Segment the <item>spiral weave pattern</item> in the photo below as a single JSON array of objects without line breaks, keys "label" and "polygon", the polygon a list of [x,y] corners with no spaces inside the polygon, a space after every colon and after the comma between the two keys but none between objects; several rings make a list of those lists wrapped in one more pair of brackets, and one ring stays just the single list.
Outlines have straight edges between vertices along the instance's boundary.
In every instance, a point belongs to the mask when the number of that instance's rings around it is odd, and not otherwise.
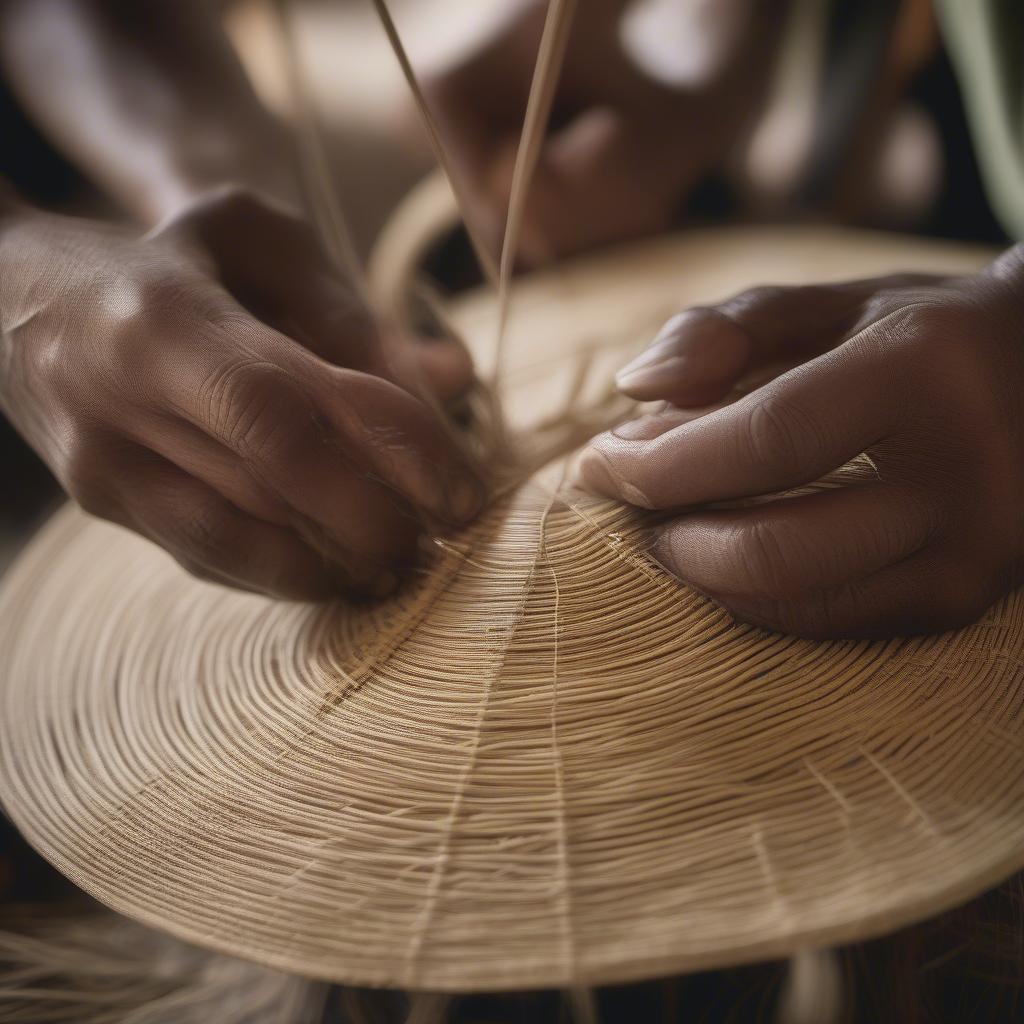
[{"label": "spiral weave pattern", "polygon": [[470,530],[445,545],[432,569],[392,601],[373,607],[288,605],[195,582],[153,545],[66,509],[39,536],[0,590],[0,787],[5,807],[32,843],[75,882],[113,908],[206,946],[308,976],[353,983],[455,991],[599,984],[781,955],[809,946],[858,938],[937,912],[988,887],[1024,864],[1024,597],[1014,594],[959,633],[882,643],[801,641],[737,624],[722,610],[668,577],[644,556],[644,520],[639,514],[576,494],[550,469],[506,497]]}]

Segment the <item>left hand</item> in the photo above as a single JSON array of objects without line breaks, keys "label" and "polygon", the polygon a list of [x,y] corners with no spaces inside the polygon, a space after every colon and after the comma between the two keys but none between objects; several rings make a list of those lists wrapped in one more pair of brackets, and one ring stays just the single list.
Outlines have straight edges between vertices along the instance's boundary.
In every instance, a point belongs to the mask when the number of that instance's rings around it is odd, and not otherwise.
[{"label": "left hand", "polygon": [[[657,530],[653,553],[667,569],[747,622],[811,638],[880,636],[932,632],[967,625],[1017,582],[1024,559],[1024,246],[1017,246],[980,274],[961,278],[891,277],[842,284],[750,290],[716,307],[693,309],[672,320],[647,352],[618,375],[620,389],[633,398],[673,403],[661,413],[630,422],[594,439],[580,460],[580,482],[596,492],[651,509],[680,511]],[[851,485],[734,508],[708,508],[709,503],[774,494],[815,481],[866,452],[876,473]],[[749,373],[769,377],[768,382],[733,402],[729,392]]]},{"label": "left hand", "polygon": [[352,282],[344,280],[330,262],[310,224],[284,204],[262,192],[235,185],[223,185],[200,194],[159,226],[150,237],[184,252],[224,286],[236,301],[264,323],[292,338],[328,363],[391,380],[413,393],[430,392],[443,401],[456,398],[465,392],[474,378],[471,358],[456,340],[412,337],[374,321]]}]

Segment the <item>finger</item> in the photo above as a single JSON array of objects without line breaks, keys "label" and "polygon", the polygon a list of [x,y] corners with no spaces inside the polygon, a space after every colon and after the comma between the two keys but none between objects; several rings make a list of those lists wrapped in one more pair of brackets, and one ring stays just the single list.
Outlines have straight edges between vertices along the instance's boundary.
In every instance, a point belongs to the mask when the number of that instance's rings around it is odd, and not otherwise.
[{"label": "finger", "polygon": [[435,414],[417,398],[387,381],[349,371],[338,370],[331,382],[319,378],[313,383],[319,392],[319,404],[327,420],[350,445],[354,460],[409,500],[445,523],[463,524],[477,514],[484,501],[483,487]]},{"label": "finger", "polygon": [[660,436],[675,428],[686,424],[725,407],[729,403],[724,401],[697,408],[680,408],[673,406],[666,406],[656,412],[631,420],[624,421],[613,429],[615,436],[623,440],[650,440]]},{"label": "finger", "polygon": [[126,426],[131,440],[141,447],[149,449],[219,493],[236,507],[258,519],[281,526],[287,526],[293,517],[287,503],[254,477],[234,453],[191,424],[177,418],[161,416],[151,419],[136,417]]},{"label": "finger", "polygon": [[343,542],[346,531],[372,544],[368,550],[381,553],[389,529],[405,553],[411,550],[418,527],[396,495],[442,522],[464,522],[478,510],[483,500],[482,487],[432,411],[412,395],[382,379],[330,366],[237,308],[220,314],[187,360],[179,347],[161,356],[160,375],[178,413],[238,456],[258,480],[300,512],[325,526],[333,537]]},{"label": "finger", "polygon": [[977,621],[998,597],[998,591],[980,576],[975,568],[949,552],[928,548],[864,578],[794,599],[727,597],[721,602],[737,619],[769,629],[811,639],[877,639],[938,633]]},{"label": "finger", "polygon": [[197,245],[228,292],[240,303],[270,325],[297,340],[328,361],[376,372],[384,369],[371,316],[352,284],[342,281],[308,222],[288,209],[276,206],[244,188],[226,187],[213,192],[191,208],[188,213],[160,230],[157,235]]},{"label": "finger", "polygon": [[[237,509],[214,490],[158,456],[139,449],[125,455],[123,478],[131,484],[122,491],[117,521],[159,544],[190,572],[199,577],[274,596],[291,599],[322,599],[338,593],[346,581],[338,568],[329,565],[290,530],[259,520]],[[385,579],[377,584],[381,588],[392,581]]]},{"label": "finger", "polygon": [[385,482],[374,478],[367,463],[366,444],[381,444],[335,430],[309,394],[285,370],[262,368],[254,375],[243,369],[227,377],[224,385],[212,384],[212,414],[205,423],[210,435],[231,452],[257,481],[289,506],[291,526],[303,530],[307,541],[345,564],[353,576],[370,578],[382,569],[413,562],[420,525],[413,512]]},{"label": "finger", "polygon": [[723,604],[801,601],[818,593],[860,580],[925,548],[942,524],[935,504],[916,489],[875,482],[842,487],[739,509],[704,511],[684,515],[657,529],[652,555],[674,575]]},{"label": "finger", "polygon": [[938,278],[922,275],[902,275],[840,283],[792,287],[759,287],[742,293],[718,305],[693,308],[668,321],[647,350],[621,370],[615,380],[622,392],[641,401],[662,400],[681,406],[703,405],[717,400],[736,385],[747,372],[775,365],[779,370],[831,349],[864,326],[866,317],[878,318],[886,314],[892,291],[909,288],[934,286]]},{"label": "finger", "polygon": [[432,289],[425,286],[415,292],[408,310],[409,331],[402,330],[392,323],[381,327],[379,344],[391,373],[384,374],[411,393],[419,395],[433,395],[445,402],[463,396],[472,385],[475,376],[472,358],[461,340],[445,319]]},{"label": "finger", "polygon": [[221,288],[200,278],[189,292],[175,291],[175,302],[161,301],[147,311],[147,328],[160,332],[161,342],[146,347],[144,372],[139,375],[142,406],[162,409],[165,418],[204,434],[212,444],[199,451],[189,438],[176,433],[157,443],[163,424],[148,422],[149,433],[135,436],[174,459],[180,456],[196,471],[204,463],[203,478],[268,520],[307,530],[310,538],[323,538],[318,548],[333,561],[344,564],[352,578],[373,579],[385,568],[412,563],[416,558],[419,525],[410,507],[391,489],[347,460],[345,438],[328,426],[302,376],[340,373],[241,310]]},{"label": "finger", "polygon": [[431,391],[443,401],[450,401],[464,395],[471,387],[474,377],[473,362],[466,348],[454,338],[416,338],[411,343],[413,354]]},{"label": "finger", "polygon": [[275,279],[261,290],[265,298],[262,310],[252,306],[265,322],[335,366],[352,369],[391,380],[413,394],[431,393],[444,400],[460,396],[469,386],[473,377],[472,361],[466,349],[455,339],[444,336],[427,338],[408,334],[389,324],[376,322],[353,290],[330,269],[297,273],[300,264],[292,263],[292,272],[268,275]]},{"label": "finger", "polygon": [[273,328],[294,339],[327,362],[396,380],[415,392],[424,384],[424,373],[416,358],[417,345],[411,340],[383,333],[354,285],[342,279],[307,220],[244,189],[230,187],[216,191],[189,210],[188,214],[157,232],[163,237],[174,237],[198,248],[228,292],[243,306]]},{"label": "finger", "polygon": [[646,508],[674,508],[777,492],[811,482],[855,457],[894,430],[902,410],[894,366],[880,373],[876,339],[867,332],[845,345],[791,371],[736,402],[649,439],[634,439],[612,431],[595,438],[579,459],[579,482],[590,490]]}]

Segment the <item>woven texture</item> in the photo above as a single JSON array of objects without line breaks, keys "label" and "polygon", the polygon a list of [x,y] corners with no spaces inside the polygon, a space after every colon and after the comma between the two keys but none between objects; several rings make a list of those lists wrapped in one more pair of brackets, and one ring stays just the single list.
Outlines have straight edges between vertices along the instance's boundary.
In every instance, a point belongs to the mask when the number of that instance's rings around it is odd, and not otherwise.
[{"label": "woven texture", "polygon": [[[190,580],[164,553],[129,534],[66,509],[32,544],[0,591],[0,789],[6,809],[31,842],[73,880],[111,907],[198,943],[302,974],[353,983],[454,991],[605,983],[734,963],[877,933],[964,901],[1024,865],[1024,599],[1015,593],[961,633],[883,643],[809,643],[736,624],[720,609],[667,577],[645,557],[642,517],[565,488],[558,459],[442,548],[432,569],[391,602],[361,609],[280,604]],[[869,273],[905,264],[950,271],[979,265],[982,254],[862,236],[808,231],[694,235],[613,255],[517,285],[508,339],[508,418],[539,445],[560,409],[564,438],[605,408],[607,370],[645,341],[650,323],[683,305],[762,280]],[[470,338],[492,339],[494,300],[473,297],[450,310]]]}]

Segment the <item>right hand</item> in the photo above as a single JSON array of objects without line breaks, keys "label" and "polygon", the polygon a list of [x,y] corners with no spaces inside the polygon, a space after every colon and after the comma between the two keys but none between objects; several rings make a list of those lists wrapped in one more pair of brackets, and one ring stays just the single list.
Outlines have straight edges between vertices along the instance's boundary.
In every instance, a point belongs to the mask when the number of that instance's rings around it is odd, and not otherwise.
[{"label": "right hand", "polygon": [[240,305],[189,250],[152,239],[140,240],[103,225],[16,209],[0,222],[0,338],[0,406],[69,492],[87,511],[130,528],[163,546],[187,569],[205,579],[288,598],[321,598],[345,590],[382,596],[396,586],[401,568],[415,561],[420,530],[464,523],[480,509],[483,488],[426,403],[388,379],[337,365],[258,319]]}]

